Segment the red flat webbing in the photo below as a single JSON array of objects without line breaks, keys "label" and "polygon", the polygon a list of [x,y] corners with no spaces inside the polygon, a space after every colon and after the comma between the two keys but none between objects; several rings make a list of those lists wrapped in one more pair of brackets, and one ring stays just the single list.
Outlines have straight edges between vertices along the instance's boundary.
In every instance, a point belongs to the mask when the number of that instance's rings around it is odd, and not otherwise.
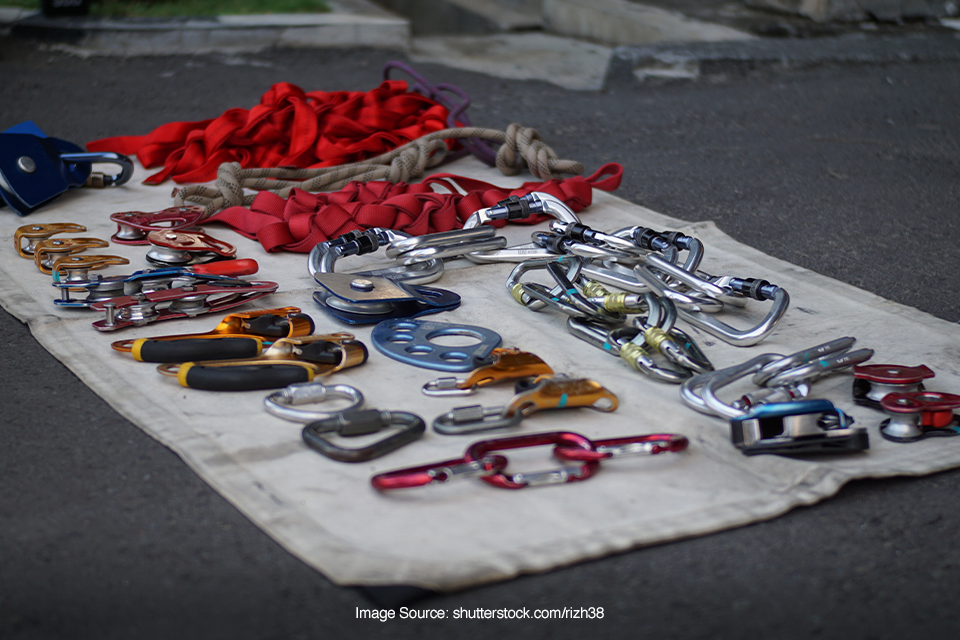
[{"label": "red flat webbing", "polygon": [[[592,203],[592,189],[611,191],[619,187],[623,170],[621,165],[609,162],[588,178],[578,176],[561,180],[525,183],[518,189],[505,189],[480,181],[449,174],[435,174],[419,184],[392,183],[380,181],[365,183],[353,182],[336,192],[314,194],[295,188],[286,200],[270,192],[259,192],[250,208],[231,207],[206,219],[203,223],[220,222],[249,238],[258,240],[268,252],[284,251],[307,253],[317,244],[350,231],[378,227],[398,230],[415,236],[461,228],[465,220],[476,210],[489,207],[512,195],[522,196],[534,191],[544,192],[560,199],[577,213]],[[515,222],[533,224],[548,217],[542,215]],[[429,187],[434,184],[448,189],[451,193],[436,193]],[[461,196],[454,184],[468,192]],[[498,221],[494,226],[503,226],[504,221]]]},{"label": "red flat webbing", "polygon": [[163,170],[144,179],[144,184],[159,184],[171,176],[176,183],[197,183],[215,180],[218,166],[224,162],[239,162],[243,168],[276,167],[310,168],[339,165],[364,160],[394,149],[412,140],[447,127],[448,109],[417,92],[408,92],[406,81],[391,80],[368,92],[306,92],[291,83],[276,83],[252,109],[232,108],[213,120],[168,123],[143,136],[124,136],[97,140],[86,144],[89,151],[113,151],[127,155],[136,155],[145,168],[164,166]]}]

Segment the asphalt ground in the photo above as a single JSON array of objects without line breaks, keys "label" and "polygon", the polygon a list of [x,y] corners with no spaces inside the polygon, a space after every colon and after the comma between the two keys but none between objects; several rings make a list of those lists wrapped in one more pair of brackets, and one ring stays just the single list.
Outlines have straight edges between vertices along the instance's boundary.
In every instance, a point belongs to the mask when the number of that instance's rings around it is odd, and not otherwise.
[{"label": "asphalt ground", "polygon": [[[419,638],[427,636],[557,638],[589,636],[671,638],[954,638],[960,630],[953,594],[960,580],[959,470],[923,477],[854,482],[823,503],[740,529],[635,551],[550,572],[445,595],[338,587],[288,554],[194,475],[177,456],[119,416],[38,345],[24,326],[3,311],[0,316],[3,435],[0,467],[0,638]],[[644,84],[616,77],[601,92],[571,92],[543,82],[504,80],[427,64],[418,69],[435,82],[454,82],[470,93],[472,122],[493,128],[516,122],[537,128],[562,157],[577,158],[591,170],[612,160],[626,167],[621,197],[683,220],[713,220],[732,237],[780,258],[953,322],[960,320],[960,221],[960,66],[951,62],[889,62],[865,56],[854,62],[816,64],[801,69],[749,63],[716,66],[696,81]],[[72,57],[14,37],[0,37],[0,123],[5,127],[31,118],[49,134],[81,143],[106,136],[144,133],[165,122],[213,117],[234,106],[251,107],[274,81],[292,82],[310,90],[367,90],[379,83],[381,65],[398,54],[372,50],[291,50],[241,56],[173,56],[122,59]],[[603,607],[602,620],[357,621],[355,610],[407,599],[417,609]]]}]

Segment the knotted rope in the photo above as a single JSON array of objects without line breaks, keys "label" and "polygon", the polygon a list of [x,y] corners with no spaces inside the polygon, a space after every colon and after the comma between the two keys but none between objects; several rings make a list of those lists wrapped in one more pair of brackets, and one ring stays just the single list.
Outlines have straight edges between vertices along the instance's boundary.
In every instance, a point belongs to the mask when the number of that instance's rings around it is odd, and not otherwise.
[{"label": "knotted rope", "polygon": [[273,193],[285,199],[293,189],[313,192],[337,190],[352,182],[384,181],[393,183],[408,182],[423,175],[426,170],[442,163],[448,152],[446,141],[467,138],[478,138],[500,144],[495,164],[503,175],[518,175],[525,167],[539,180],[558,179],[565,175],[583,174],[584,168],[580,162],[560,159],[552,149],[542,141],[538,131],[512,123],[505,131],[475,127],[450,128],[430,133],[388,152],[364,161],[330,167],[309,169],[265,168],[243,169],[236,161],[219,165],[215,186],[191,185],[174,192],[175,205],[197,204],[205,207],[204,219],[233,206],[250,207],[256,194],[245,194],[244,189]]}]

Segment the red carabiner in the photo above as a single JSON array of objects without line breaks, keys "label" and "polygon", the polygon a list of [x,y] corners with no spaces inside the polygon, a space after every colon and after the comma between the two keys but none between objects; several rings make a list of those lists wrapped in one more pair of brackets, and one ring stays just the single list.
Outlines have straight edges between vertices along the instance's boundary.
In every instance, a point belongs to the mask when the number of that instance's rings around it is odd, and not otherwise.
[{"label": "red carabiner", "polygon": [[[587,451],[595,451],[594,443],[584,436],[570,432],[548,432],[480,441],[473,444],[468,448],[464,456],[465,461],[477,461],[489,456],[490,452],[548,445],[567,448],[577,448]],[[600,462],[596,460],[585,460],[577,467],[569,467],[533,473],[516,473],[508,476],[502,470],[481,477],[482,480],[494,486],[507,489],[519,489],[529,486],[575,482],[590,478],[599,470]]]},{"label": "red carabiner", "polygon": [[689,443],[688,439],[683,435],[665,433],[663,434],[648,434],[598,440],[593,440],[594,450],[586,450],[580,447],[572,447],[566,444],[559,444],[555,447],[554,456],[562,460],[575,461],[600,461],[620,457],[635,455],[653,455],[669,452],[680,452],[686,449]]},{"label": "red carabiner", "polygon": [[461,458],[382,473],[371,478],[371,483],[374,488],[380,491],[417,487],[435,483],[445,483],[457,477],[483,477],[500,472],[507,467],[508,461],[504,456],[495,455],[483,457],[477,460],[469,460]]}]

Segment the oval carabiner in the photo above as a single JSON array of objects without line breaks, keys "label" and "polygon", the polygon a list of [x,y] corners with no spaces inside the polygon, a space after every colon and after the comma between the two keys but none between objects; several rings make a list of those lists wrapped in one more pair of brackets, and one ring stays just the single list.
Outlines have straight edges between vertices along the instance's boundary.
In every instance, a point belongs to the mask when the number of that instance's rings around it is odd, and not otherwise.
[{"label": "oval carabiner", "polygon": [[654,455],[670,452],[682,452],[688,447],[689,441],[685,436],[669,433],[661,433],[596,440],[592,441],[596,450],[592,451],[577,447],[571,447],[564,444],[557,445],[554,450],[554,456],[561,460],[582,461],[588,460],[599,461],[624,457]]},{"label": "oval carabiner", "polygon": [[[339,414],[357,409],[364,403],[364,395],[357,389],[346,384],[324,385],[317,381],[291,384],[279,391],[272,393],[264,399],[264,405],[268,412],[278,417],[294,422],[307,423],[332,418]],[[310,410],[295,408],[299,405],[326,402],[334,399],[348,400],[348,405],[335,410],[325,411]]]}]

